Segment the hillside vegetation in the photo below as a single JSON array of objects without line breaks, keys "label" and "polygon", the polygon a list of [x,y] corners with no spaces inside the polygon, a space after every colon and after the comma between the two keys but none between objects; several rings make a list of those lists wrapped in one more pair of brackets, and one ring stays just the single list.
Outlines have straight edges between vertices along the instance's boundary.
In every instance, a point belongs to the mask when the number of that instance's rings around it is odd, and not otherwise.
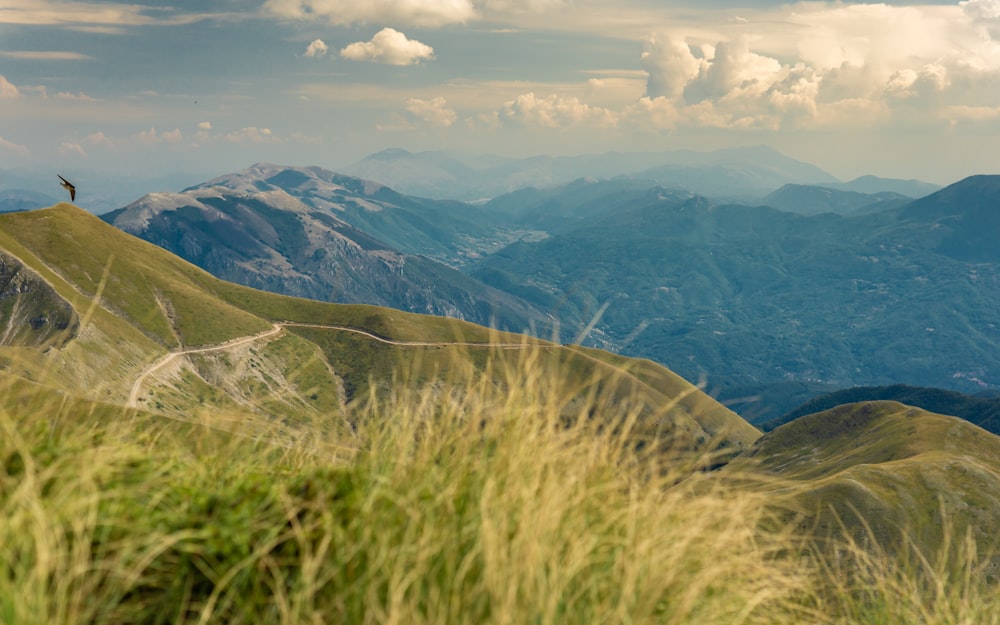
[{"label": "hillside vegetation", "polygon": [[792,624],[900,623],[993,625],[1000,622],[989,569],[965,534],[948,528],[930,550],[918,542],[890,551],[846,537],[818,543],[787,518],[795,500],[775,494],[782,483],[747,469],[691,474],[688,469],[710,461],[677,449],[668,454],[637,454],[628,443],[637,412],[628,410],[620,428],[604,428],[588,417],[594,406],[569,399],[574,394],[530,357],[518,368],[469,373],[462,393],[401,386],[392,398],[357,405],[352,430],[329,430],[321,421],[290,435],[273,422],[266,431],[244,421],[185,422],[58,395],[41,388],[5,388],[0,421],[0,620],[10,624],[214,623],[557,623]]}]

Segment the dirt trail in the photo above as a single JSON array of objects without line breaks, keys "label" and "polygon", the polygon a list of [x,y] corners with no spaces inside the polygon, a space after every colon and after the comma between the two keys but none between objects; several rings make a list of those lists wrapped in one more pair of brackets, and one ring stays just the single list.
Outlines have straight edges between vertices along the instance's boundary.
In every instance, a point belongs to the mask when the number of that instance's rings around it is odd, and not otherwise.
[{"label": "dirt trail", "polygon": [[[128,400],[127,406],[131,408],[139,408],[139,398],[142,386],[146,379],[181,356],[197,353],[205,353],[224,350],[274,336],[278,334],[288,327],[305,327],[350,332],[390,345],[417,347],[436,347],[457,346],[498,349],[513,349],[538,348],[540,344],[526,343],[492,343],[435,341],[431,342],[417,341],[399,341],[380,336],[362,329],[345,326],[284,321],[274,323],[272,329],[256,334],[238,338],[216,345],[182,349],[169,352],[146,367],[133,384]],[[604,366],[618,367],[582,352],[576,352],[579,356]],[[650,386],[625,369],[619,371],[643,386]]]},{"label": "dirt trail", "polygon": [[238,338],[216,345],[193,348],[187,348],[169,352],[146,367],[133,384],[126,406],[133,408],[137,408],[142,386],[146,379],[167,365],[180,356],[196,353],[204,353],[224,350],[274,336],[278,334],[284,330],[284,324],[274,324],[271,329],[257,334]]}]

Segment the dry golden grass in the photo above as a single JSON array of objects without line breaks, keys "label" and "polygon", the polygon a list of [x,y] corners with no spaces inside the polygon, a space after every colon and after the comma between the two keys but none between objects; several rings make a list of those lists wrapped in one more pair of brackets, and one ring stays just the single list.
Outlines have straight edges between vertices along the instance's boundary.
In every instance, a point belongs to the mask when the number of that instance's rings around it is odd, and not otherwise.
[{"label": "dry golden grass", "polygon": [[418,386],[400,378],[391,397],[374,397],[347,415],[347,422],[306,424],[267,436],[266,425],[194,415],[189,424],[11,386],[0,414],[0,623],[7,625],[96,623],[512,623],[822,624],[863,623],[997,624],[990,588],[981,584],[980,557],[956,540],[937,554],[892,558],[849,542],[815,544],[777,521],[783,513],[755,475],[691,471],[712,462],[650,444],[636,450],[637,414],[612,390],[595,391],[583,402],[578,390],[543,375],[528,350],[520,359],[496,359],[498,370],[469,370],[463,384]]}]

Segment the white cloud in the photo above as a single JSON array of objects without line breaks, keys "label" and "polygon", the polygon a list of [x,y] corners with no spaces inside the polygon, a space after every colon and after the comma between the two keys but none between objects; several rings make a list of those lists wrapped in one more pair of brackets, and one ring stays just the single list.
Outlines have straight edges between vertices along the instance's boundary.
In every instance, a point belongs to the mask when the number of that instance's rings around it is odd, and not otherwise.
[{"label": "white cloud", "polygon": [[203,131],[207,131],[212,129],[212,127],[211,123],[207,121],[203,121],[198,124],[198,129]]},{"label": "white cloud", "polygon": [[550,128],[562,128],[587,124],[591,124],[601,127],[612,127],[618,124],[618,114],[608,108],[594,107],[582,102],[577,97],[563,97],[555,94],[542,98],[537,97],[532,91],[505,103],[503,110],[503,117],[526,125],[532,125]]},{"label": "white cloud", "polygon": [[966,16],[967,16],[978,26],[993,39],[1000,39],[1000,0],[967,0],[959,3]]},{"label": "white cloud", "polygon": [[402,33],[391,28],[384,28],[373,36],[369,42],[355,42],[342,49],[340,53],[342,57],[356,61],[368,61],[401,66],[418,63],[421,59],[433,59],[433,48],[416,40],[410,40]]},{"label": "white cloud", "polygon": [[0,75],[0,99],[10,99],[19,97],[20,93],[17,87],[11,83],[2,75]]},{"label": "white cloud", "polygon": [[754,53],[750,50],[748,37],[741,37],[732,42],[720,42],[715,47],[715,54],[711,59],[701,64],[698,74],[688,83],[683,92],[685,101],[692,103],[742,94],[760,96],[780,78],[782,67],[781,63],[776,59]]},{"label": "white cloud", "polygon": [[328,51],[328,48],[325,42],[320,39],[314,39],[308,46],[304,54],[305,56],[310,58],[317,57],[321,57],[326,55]]},{"label": "white cloud", "polygon": [[85,28],[105,33],[118,31],[106,27],[160,24],[172,25],[192,23],[214,17],[210,14],[167,12],[138,4],[103,1],[94,2],[78,0],[5,0],[3,8],[0,12],[0,23],[32,25],[81,25]]},{"label": "white cloud", "polygon": [[430,100],[415,98],[407,99],[405,107],[407,112],[419,119],[433,126],[440,127],[449,127],[453,125],[457,118],[456,112],[448,107],[445,97],[436,97]]},{"label": "white cloud", "polygon": [[945,111],[974,111],[973,116],[984,116],[995,107],[1000,87],[1000,42],[990,39],[1000,34],[1000,0],[969,0],[949,6],[932,5],[908,6],[806,2],[753,12],[752,19],[715,25],[675,26],[670,32],[647,39],[639,62],[647,73],[645,97],[622,112],[630,123],[668,128],[683,125],[735,128],[758,128],[858,126],[873,123],[924,123],[939,126]]},{"label": "white cloud", "polygon": [[25,60],[44,60],[48,61],[57,60],[73,61],[84,60],[93,60],[93,57],[81,53],[64,51],[2,51],[0,56]]},{"label": "white cloud", "polygon": [[233,142],[267,143],[272,142],[279,142],[279,139],[272,132],[269,128],[261,128],[250,126],[252,127],[245,127],[239,130],[228,133],[223,137],[227,140]]},{"label": "white cloud", "polygon": [[646,41],[640,60],[642,66],[648,73],[646,95],[652,98],[664,97],[669,98],[676,98],[681,96],[687,84],[699,74],[703,61],[695,57],[689,45],[661,36],[653,36]]},{"label": "white cloud", "polygon": [[83,101],[94,102],[98,100],[82,92],[75,93],[63,92],[58,92],[55,97],[62,100],[68,100]]},{"label": "white cloud", "polygon": [[261,8],[265,13],[285,19],[308,20],[320,19],[333,24],[344,25],[369,22],[391,23],[420,26],[441,26],[447,24],[463,23],[475,17],[476,13],[471,0],[267,0]]},{"label": "white cloud", "polygon": [[114,143],[111,138],[110,138],[102,132],[89,134],[86,138],[87,144],[109,147],[114,147]]},{"label": "white cloud", "polygon": [[145,130],[133,135],[132,139],[139,143],[147,145],[153,145],[161,143],[179,144],[183,142],[183,133],[177,128],[167,132],[158,133],[154,126],[147,130]]},{"label": "white cloud", "polygon": [[58,153],[65,156],[74,155],[86,158],[87,154],[83,147],[79,143],[71,142],[63,142],[57,149]]},{"label": "white cloud", "polygon": [[9,141],[0,136],[0,150],[9,151],[13,152],[19,155],[26,155],[30,152],[26,146]]}]

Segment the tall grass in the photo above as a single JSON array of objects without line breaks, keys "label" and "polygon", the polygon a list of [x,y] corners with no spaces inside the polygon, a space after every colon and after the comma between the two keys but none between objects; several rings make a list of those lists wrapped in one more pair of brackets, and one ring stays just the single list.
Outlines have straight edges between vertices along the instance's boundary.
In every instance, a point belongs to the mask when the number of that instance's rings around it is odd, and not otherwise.
[{"label": "tall grass", "polygon": [[615,623],[780,624],[805,623],[998,623],[998,611],[975,568],[979,559],[967,549],[950,549],[941,557],[890,558],[846,541],[830,546],[811,543],[781,522],[768,489],[754,489],[755,476],[691,471],[712,463],[649,441],[656,433],[606,381],[591,392],[542,375],[537,353],[527,350],[492,359],[485,369],[450,372],[450,383],[418,384],[400,376],[389,395],[380,394],[327,422],[267,433],[267,424],[193,414],[190,423],[68,400],[54,394],[8,390],[0,416],[0,624],[109,623]]}]

